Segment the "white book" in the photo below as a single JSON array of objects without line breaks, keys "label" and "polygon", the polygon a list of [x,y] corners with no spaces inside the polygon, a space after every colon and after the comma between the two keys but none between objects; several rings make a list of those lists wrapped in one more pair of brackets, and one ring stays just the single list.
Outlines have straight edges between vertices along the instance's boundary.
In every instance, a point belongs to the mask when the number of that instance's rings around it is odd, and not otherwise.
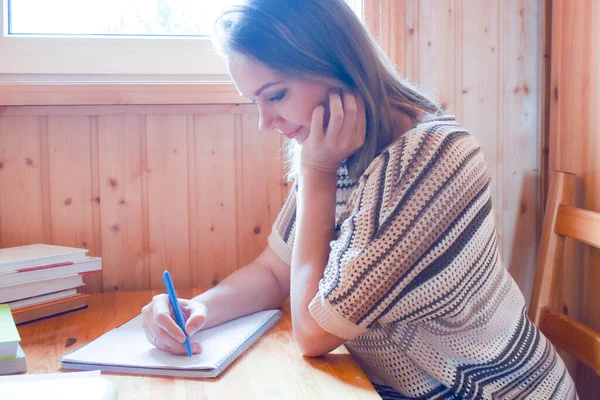
[{"label": "white book", "polygon": [[0,286],[0,303],[8,303],[14,301],[64,290],[75,288],[84,284],[82,276],[78,274],[66,276],[40,280],[12,285]]},{"label": "white book", "polygon": [[101,257],[86,257],[80,260],[72,261],[48,265],[24,268],[14,271],[0,273],[0,286],[4,286],[61,276],[71,275],[101,270]]},{"label": "white book", "polygon": [[87,249],[69,247],[43,244],[33,244],[21,246],[0,249],[0,272],[15,271],[21,268],[51,264],[69,261],[74,261],[86,257]]},{"label": "white book", "polygon": [[202,352],[191,357],[184,355],[177,355],[160,350],[148,342],[142,329],[142,316],[139,315],[126,323],[112,330],[60,359],[62,368],[69,369],[88,370],[99,369],[103,371],[140,374],[209,378],[217,376],[253,344],[272,326],[281,318],[281,310],[266,310],[245,316],[199,332],[189,339],[202,345]]},{"label": "white book", "polygon": [[100,371],[90,371],[88,372],[67,372],[44,374],[34,374],[0,377],[0,391],[3,400],[35,400],[39,399],[50,400],[78,400],[82,399],[91,400],[112,400],[117,399],[117,388],[111,381],[100,375]]},{"label": "white book", "polygon": [[[27,371],[26,358],[25,354],[23,350],[18,344],[16,357],[12,358],[8,358],[0,359],[0,375],[4,375],[25,372]],[[2,390],[2,386],[0,384],[0,392],[2,395],[2,399],[6,398]]]},{"label": "white book", "polygon": [[73,288],[43,295],[28,298],[7,303],[11,311],[13,311],[28,307],[45,303],[66,298],[77,295],[78,293],[76,288]]}]

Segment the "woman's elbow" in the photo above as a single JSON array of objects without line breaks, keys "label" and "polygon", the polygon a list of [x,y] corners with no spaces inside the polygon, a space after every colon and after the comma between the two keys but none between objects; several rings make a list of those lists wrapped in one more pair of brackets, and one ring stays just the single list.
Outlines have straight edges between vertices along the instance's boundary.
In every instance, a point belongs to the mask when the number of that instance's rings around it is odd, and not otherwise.
[{"label": "woman's elbow", "polygon": [[315,338],[299,338],[298,335],[295,335],[295,340],[296,346],[298,350],[303,356],[310,357],[318,357],[323,355],[329,352],[331,350],[325,350],[321,348],[320,344],[319,339]]},{"label": "woman's elbow", "polygon": [[343,339],[328,333],[318,334],[310,334],[294,332],[294,338],[296,346],[301,354],[307,357],[318,357],[326,354],[330,352],[343,344],[346,341]]}]

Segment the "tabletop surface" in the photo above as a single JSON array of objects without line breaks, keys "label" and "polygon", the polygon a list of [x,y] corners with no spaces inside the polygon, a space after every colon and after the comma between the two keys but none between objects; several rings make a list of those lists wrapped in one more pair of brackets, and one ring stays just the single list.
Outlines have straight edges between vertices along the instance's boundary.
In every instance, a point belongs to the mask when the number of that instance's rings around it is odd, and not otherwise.
[{"label": "tabletop surface", "polygon": [[[120,399],[183,399],[187,398],[206,399],[380,399],[367,378],[343,346],[324,356],[313,358],[303,357],[298,351],[293,341],[289,305],[286,301],[281,320],[273,327],[255,344],[217,378],[203,379],[108,373],[102,374],[117,386]],[[91,294],[88,300],[88,308],[18,326],[22,345],[27,358],[28,374],[67,372],[60,367],[58,359],[139,314],[142,307],[158,292],[140,291]],[[179,290],[178,296],[190,299],[198,290]]]}]

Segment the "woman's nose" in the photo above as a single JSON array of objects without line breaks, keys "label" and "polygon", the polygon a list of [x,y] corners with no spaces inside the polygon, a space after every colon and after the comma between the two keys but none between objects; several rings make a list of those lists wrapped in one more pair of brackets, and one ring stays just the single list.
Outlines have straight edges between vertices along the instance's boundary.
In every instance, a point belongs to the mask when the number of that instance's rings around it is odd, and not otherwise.
[{"label": "woman's nose", "polygon": [[259,107],[259,130],[263,132],[267,132],[272,130],[276,128],[281,122],[282,118],[273,110],[269,106],[265,107]]}]

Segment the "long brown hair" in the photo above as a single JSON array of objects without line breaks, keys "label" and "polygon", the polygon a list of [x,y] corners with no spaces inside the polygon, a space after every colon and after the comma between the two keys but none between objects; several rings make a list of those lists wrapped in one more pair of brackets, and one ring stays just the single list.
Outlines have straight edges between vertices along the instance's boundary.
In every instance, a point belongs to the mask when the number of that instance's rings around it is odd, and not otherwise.
[{"label": "long brown hair", "polygon": [[[365,144],[346,161],[351,176],[360,176],[377,155],[394,140],[394,113],[399,110],[410,116],[414,123],[426,116],[444,113],[433,99],[416,89],[397,73],[395,67],[366,29],[351,8],[342,0],[248,0],[245,4],[231,7],[221,13],[215,25],[214,44],[223,55],[241,55],[253,59],[278,72],[294,78],[325,81],[360,94],[365,102],[367,125]],[[297,171],[297,145],[292,140],[287,154],[290,162],[290,177],[295,178]]]}]

